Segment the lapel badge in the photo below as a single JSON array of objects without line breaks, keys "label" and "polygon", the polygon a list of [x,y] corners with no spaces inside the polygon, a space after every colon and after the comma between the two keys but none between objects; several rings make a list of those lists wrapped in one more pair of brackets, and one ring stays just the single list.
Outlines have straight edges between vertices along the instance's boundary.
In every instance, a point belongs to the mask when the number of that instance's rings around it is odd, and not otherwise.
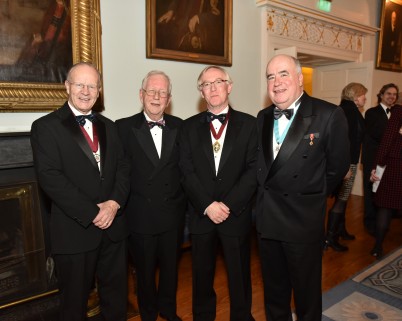
[{"label": "lapel badge", "polygon": [[314,139],[315,137],[313,133],[312,132],[309,136],[310,140],[310,143],[309,143],[311,147],[314,143]]}]

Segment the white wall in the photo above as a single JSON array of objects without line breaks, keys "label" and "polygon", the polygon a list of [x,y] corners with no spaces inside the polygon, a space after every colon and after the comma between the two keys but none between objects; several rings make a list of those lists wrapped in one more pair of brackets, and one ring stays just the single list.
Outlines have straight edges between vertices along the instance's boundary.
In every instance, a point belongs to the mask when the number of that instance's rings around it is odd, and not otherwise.
[{"label": "white wall", "polygon": [[[103,34],[103,62],[105,105],[106,109],[104,114],[114,120],[126,117],[141,110],[138,94],[142,79],[150,69],[160,69],[166,72],[172,78],[173,90],[172,114],[186,118],[198,112],[200,103],[199,94],[196,89],[196,78],[205,65],[191,63],[146,59],[145,26],[145,0],[119,0],[116,8],[116,1],[108,0],[101,0],[101,15]],[[263,75],[266,58],[267,48],[261,48],[260,43],[267,36],[261,32],[265,25],[261,18],[262,14],[261,8],[256,5],[256,0],[233,0],[233,66],[227,68],[234,81],[234,89],[231,95],[231,104],[238,109],[256,115],[259,109],[264,106],[265,82]],[[0,132],[19,131],[29,131],[32,121],[45,113],[0,113]],[[374,70],[373,101],[377,92],[384,83],[394,82],[402,86],[402,73]],[[367,48],[363,56],[364,61],[375,60],[377,42],[373,39],[364,43]],[[377,25],[378,11],[374,4],[375,0],[358,0],[368,2],[370,9],[369,20],[377,20],[369,25]],[[302,0],[307,4],[313,0]],[[337,0],[344,2],[350,0]]]},{"label": "white wall", "polygon": [[[171,113],[182,118],[186,118],[200,111],[200,96],[196,87],[196,80],[200,72],[206,66],[201,64],[151,59],[146,59],[146,30],[145,1],[121,0],[118,6],[124,10],[116,10],[116,4],[112,1],[101,0],[101,11],[103,30],[103,48],[105,100],[105,115],[114,119],[128,116],[141,110],[138,93],[143,78],[147,72],[153,69],[163,70],[170,76],[173,85],[172,96]],[[260,56],[259,51],[260,26],[259,21],[259,10],[252,1],[234,0],[233,7],[233,66],[227,68],[234,81],[234,88],[231,95],[231,103],[234,108],[256,115],[260,107],[259,102],[259,81],[258,77]]]},{"label": "white wall", "polygon": [[[173,83],[171,113],[182,118],[186,118],[200,111],[200,96],[196,88],[196,80],[200,72],[206,66],[201,64],[151,59],[146,59],[146,24],[145,1],[133,0],[119,0],[117,8],[115,1],[107,0],[101,0],[101,8],[104,88],[105,106],[104,115],[114,120],[134,114],[141,110],[141,106],[138,96],[138,92],[143,78],[147,72],[153,69],[161,69],[171,77]],[[261,56],[260,49],[260,10],[255,4],[255,0],[233,0],[233,65],[227,69],[234,81],[234,88],[232,92],[230,101],[234,108],[256,115],[260,107],[260,81],[259,77]],[[45,114],[43,113],[0,113],[0,132],[29,131],[32,121]]]}]

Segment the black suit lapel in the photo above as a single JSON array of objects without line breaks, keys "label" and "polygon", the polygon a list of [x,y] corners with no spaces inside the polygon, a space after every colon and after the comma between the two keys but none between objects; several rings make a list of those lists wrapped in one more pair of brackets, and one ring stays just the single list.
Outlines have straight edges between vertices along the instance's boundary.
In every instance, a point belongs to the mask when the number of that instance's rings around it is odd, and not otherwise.
[{"label": "black suit lapel", "polygon": [[138,128],[136,126],[132,128],[134,134],[139,144],[143,150],[146,155],[150,160],[155,167],[158,165],[159,161],[159,156],[153,140],[151,134],[150,130],[148,126],[145,121],[145,117],[144,116],[144,121],[142,121]]},{"label": "black suit lapel", "polygon": [[98,119],[97,121],[93,123],[93,125],[96,129],[98,135],[100,152],[100,171],[101,177],[104,170],[105,162],[107,154],[107,138],[105,125],[102,121]]},{"label": "black suit lapel", "polygon": [[206,112],[204,112],[200,114],[200,125],[197,130],[197,134],[198,134],[200,138],[201,144],[200,148],[203,148],[204,152],[209,163],[214,173],[216,172],[215,167],[211,137],[210,128],[209,123],[206,122]]},{"label": "black suit lapel", "polygon": [[387,123],[388,119],[389,119],[386,112],[384,110],[382,106],[380,104],[378,107],[378,114],[381,120],[385,123]]},{"label": "black suit lapel", "polygon": [[163,167],[168,161],[170,158],[173,149],[177,134],[177,128],[171,128],[170,129],[168,120],[164,120],[166,121],[166,125],[163,129],[162,138],[162,142],[161,157],[159,162],[158,167],[159,168]]},{"label": "black suit lapel", "polygon": [[60,113],[61,121],[62,125],[70,132],[73,138],[77,143],[81,149],[88,158],[93,165],[99,170],[97,163],[94,157],[93,153],[80,128],[80,125],[76,122],[75,117],[67,103],[63,107],[59,109]]},{"label": "black suit lapel", "polygon": [[[313,114],[311,100],[302,99],[300,106],[291,125],[279,152],[272,165],[269,176],[277,172],[278,169],[287,163],[292,154],[299,145],[301,140],[303,139],[304,133],[308,131],[314,116]],[[306,99],[306,96],[302,97]]]},{"label": "black suit lapel", "polygon": [[237,136],[237,134],[241,132],[242,122],[238,120],[236,116],[236,112],[232,109],[230,109],[230,117],[227,126],[225,138],[222,151],[221,159],[220,159],[218,172],[221,170],[228,160],[231,152],[232,152]]},{"label": "black suit lapel", "polygon": [[270,168],[273,161],[273,148],[272,144],[273,140],[273,113],[274,107],[268,109],[264,115],[262,127],[262,146],[265,162],[268,170]]}]

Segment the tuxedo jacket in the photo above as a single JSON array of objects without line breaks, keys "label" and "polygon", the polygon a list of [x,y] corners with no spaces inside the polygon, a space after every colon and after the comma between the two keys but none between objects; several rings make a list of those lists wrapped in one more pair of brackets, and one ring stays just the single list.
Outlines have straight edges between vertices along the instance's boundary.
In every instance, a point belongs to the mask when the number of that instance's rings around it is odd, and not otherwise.
[{"label": "tuxedo jacket", "polygon": [[347,120],[342,109],[330,103],[311,97],[304,93],[301,99],[301,103],[276,158],[273,155],[273,138],[274,120],[273,115],[274,105],[260,111],[257,118],[258,136],[258,144],[257,177],[258,183],[256,225],[261,237],[288,242],[311,242],[318,241],[323,238],[327,195],[334,189],[348,171],[350,163]]},{"label": "tuxedo jacket", "polygon": [[160,159],[143,112],[127,118],[121,119],[116,122],[125,151],[131,165],[130,195],[124,212],[127,218],[130,231],[135,233],[146,234],[156,234],[181,227],[183,223],[186,205],[186,199],[180,182],[181,174],[179,167],[179,154],[178,137],[182,121],[181,119],[170,115],[165,115],[164,119],[166,124],[162,132],[162,142],[161,155]]},{"label": "tuxedo jacket", "polygon": [[368,109],[365,113],[365,135],[362,148],[362,163],[370,167],[371,168],[375,160],[376,154],[386,127],[388,122],[388,118],[382,106],[378,104],[378,106]]},{"label": "tuxedo jacket", "polygon": [[[99,245],[104,232],[92,223],[99,211],[97,204],[109,200],[114,200],[122,206],[126,201],[129,189],[129,165],[124,156],[124,152],[114,123],[100,114],[96,114],[97,121],[92,124],[96,127],[99,140],[101,158],[100,163],[100,170],[94,158],[92,151],[83,134],[67,102],[61,108],[37,120],[32,124],[31,137],[35,168],[40,186],[52,201],[50,220],[51,249],[53,254],[73,254],[93,250]],[[111,226],[105,231],[113,241],[123,240],[128,234],[124,217],[119,210]]]},{"label": "tuxedo jacket", "polygon": [[[227,126],[221,157],[217,174],[215,170],[214,155],[209,124],[206,120],[206,112],[200,113],[184,121],[180,142],[181,158],[180,162],[183,173],[183,185],[191,203],[189,225],[190,233],[197,234],[207,233],[217,229],[220,233],[231,236],[238,236],[249,232],[251,225],[251,200],[256,188],[256,180],[255,169],[257,142],[255,117],[229,108],[230,117]],[[215,201],[222,202],[230,208],[230,215],[222,224],[214,224],[205,213],[206,208]]]}]

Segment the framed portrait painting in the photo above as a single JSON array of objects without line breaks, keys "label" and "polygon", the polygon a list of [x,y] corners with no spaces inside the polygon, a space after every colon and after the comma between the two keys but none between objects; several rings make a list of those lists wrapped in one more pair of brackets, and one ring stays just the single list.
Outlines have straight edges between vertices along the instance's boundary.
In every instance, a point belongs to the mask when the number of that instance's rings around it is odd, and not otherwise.
[{"label": "framed portrait painting", "polygon": [[232,66],[232,0],[146,0],[147,33],[146,37],[147,45],[147,58],[175,60],[189,62]]},{"label": "framed portrait painting", "polygon": [[376,68],[389,71],[402,72],[402,49],[401,51],[402,43],[402,0],[382,0],[381,22],[377,54],[377,61]]},{"label": "framed portrait painting", "polygon": [[61,106],[67,98],[66,90],[64,84],[68,70],[72,64],[81,61],[92,62],[101,72],[101,41],[100,0],[19,0],[17,1],[0,1],[0,112],[51,111]]}]

